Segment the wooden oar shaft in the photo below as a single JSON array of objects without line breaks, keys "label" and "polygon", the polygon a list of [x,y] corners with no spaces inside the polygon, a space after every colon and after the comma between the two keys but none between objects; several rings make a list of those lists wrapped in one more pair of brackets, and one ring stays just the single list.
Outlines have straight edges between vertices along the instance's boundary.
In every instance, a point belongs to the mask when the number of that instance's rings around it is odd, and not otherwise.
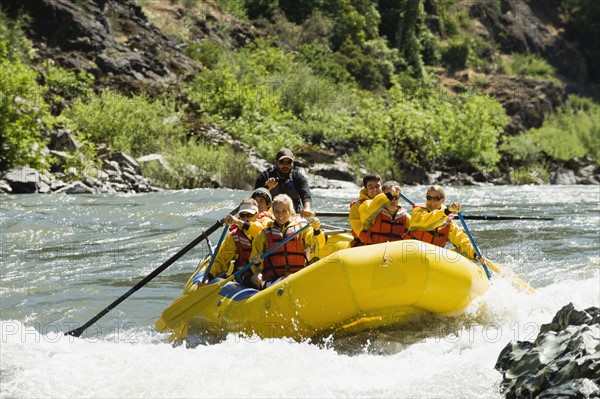
[{"label": "wooden oar shaft", "polygon": [[[65,333],[67,335],[78,337],[88,328],[97,321],[135,292],[144,286],[150,281],[180,258],[198,244],[220,227],[223,222],[223,218],[187,245],[139,282],[123,295],[117,299],[86,323],[78,328],[72,330]],[[234,214],[239,210],[239,206],[229,213]]]}]

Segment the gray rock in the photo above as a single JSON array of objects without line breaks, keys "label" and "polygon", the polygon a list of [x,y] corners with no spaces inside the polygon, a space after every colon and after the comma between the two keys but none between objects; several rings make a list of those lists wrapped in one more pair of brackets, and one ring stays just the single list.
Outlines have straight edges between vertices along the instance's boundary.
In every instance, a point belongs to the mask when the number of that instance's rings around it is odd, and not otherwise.
[{"label": "gray rock", "polygon": [[38,192],[38,185],[41,180],[39,172],[35,169],[26,167],[21,167],[8,170],[2,178],[10,185],[13,194],[30,193],[34,193]]},{"label": "gray rock", "polygon": [[175,172],[167,160],[160,154],[150,154],[141,157],[137,159],[137,163],[138,162],[142,171],[143,172],[149,169],[155,170],[163,174],[170,173],[174,174]]},{"label": "gray rock", "polygon": [[571,170],[567,170],[562,168],[558,168],[557,170],[552,173],[550,181],[552,185],[571,185],[576,184],[576,180],[575,173]]},{"label": "gray rock", "polygon": [[50,188],[53,192],[57,191],[67,186],[68,184],[62,181],[58,180],[51,183]]},{"label": "gray rock", "polygon": [[322,177],[326,179],[340,180],[345,181],[354,181],[354,174],[347,163],[339,160],[338,160],[331,164],[315,164],[309,168],[309,174]]},{"label": "gray rock", "polygon": [[522,341],[508,344],[499,355],[495,368],[503,374],[503,379],[499,390],[508,398],[597,398],[600,391],[600,309],[596,307],[589,308],[584,311],[576,311],[571,303],[557,312],[551,323],[543,325],[538,336],[534,342]]},{"label": "gray rock", "polygon": [[69,129],[65,128],[60,130],[50,132],[50,138],[51,138],[49,147],[51,150],[64,152],[64,151],[73,153],[79,150],[83,145]]},{"label": "gray rock", "polygon": [[10,185],[4,180],[0,180],[0,194],[10,194],[12,191],[12,189]]},{"label": "gray rock", "polygon": [[120,167],[118,163],[118,162],[110,160],[104,160],[103,165],[103,170],[107,171],[113,171],[118,173],[119,175],[121,172]]},{"label": "gray rock", "polygon": [[129,168],[134,175],[140,172],[140,167],[138,163],[134,158],[124,152],[120,152],[113,155],[110,160],[117,162],[121,168],[121,169],[125,169]]},{"label": "gray rock", "polygon": [[74,182],[56,191],[57,193],[74,194],[93,194],[97,193],[97,190],[88,186],[81,182]]},{"label": "gray rock", "polygon": [[51,190],[51,186],[44,181],[40,181],[38,184],[38,193],[43,194],[49,193],[53,190]]}]

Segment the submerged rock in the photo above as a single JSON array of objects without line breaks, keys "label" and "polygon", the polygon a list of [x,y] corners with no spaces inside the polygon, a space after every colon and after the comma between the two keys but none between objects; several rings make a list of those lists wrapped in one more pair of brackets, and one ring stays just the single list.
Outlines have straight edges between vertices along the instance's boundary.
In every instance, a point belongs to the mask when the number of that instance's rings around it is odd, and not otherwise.
[{"label": "submerged rock", "polygon": [[592,307],[582,311],[575,310],[572,304],[568,304],[558,311],[551,323],[543,325],[538,336],[534,342],[520,341],[509,343],[499,355],[495,368],[503,374],[503,380],[499,390],[508,398],[600,398],[600,308]]}]

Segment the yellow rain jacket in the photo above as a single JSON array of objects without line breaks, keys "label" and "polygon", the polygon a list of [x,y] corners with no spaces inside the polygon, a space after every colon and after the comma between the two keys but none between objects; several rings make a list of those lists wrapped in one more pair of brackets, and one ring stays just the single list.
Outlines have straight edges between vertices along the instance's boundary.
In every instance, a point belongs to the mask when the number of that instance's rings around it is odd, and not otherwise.
[{"label": "yellow rain jacket", "polygon": [[[377,216],[382,210],[390,201],[384,193],[380,193],[371,200],[363,201],[361,212],[362,230],[366,231],[371,228]],[[411,223],[411,216],[406,214],[406,231],[409,231]]]},{"label": "yellow rain jacket", "polygon": [[366,201],[370,199],[367,194],[367,190],[364,186],[360,191],[359,196],[359,200],[355,200],[352,204],[350,208],[349,217],[349,222],[352,229],[356,237],[358,237],[363,229],[363,226],[360,209],[361,205]]},{"label": "yellow rain jacket", "polygon": [[[409,232],[418,231],[432,231],[446,223],[449,216],[445,213],[445,206],[438,210],[428,211],[423,204],[413,206],[410,225]],[[475,250],[467,234],[457,225],[456,221],[452,219],[447,239],[451,244],[455,246],[460,253],[471,259],[475,259]]]}]

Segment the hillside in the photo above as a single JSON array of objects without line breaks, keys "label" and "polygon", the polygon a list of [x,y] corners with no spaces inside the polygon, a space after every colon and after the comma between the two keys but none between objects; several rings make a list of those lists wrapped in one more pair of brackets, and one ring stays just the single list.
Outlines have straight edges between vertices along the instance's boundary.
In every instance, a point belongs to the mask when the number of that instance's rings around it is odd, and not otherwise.
[{"label": "hillside", "polygon": [[[3,53],[3,121],[1,170],[13,170],[0,186],[0,191],[49,191],[86,192],[147,191],[159,186],[172,188],[218,186],[249,189],[257,171],[265,166],[280,145],[292,148],[315,185],[332,185],[327,179],[355,181],[368,169],[406,184],[438,182],[445,184],[569,183],[600,184],[598,161],[600,123],[598,53],[600,8],[593,2],[503,0],[499,1],[335,1],[263,2],[259,1],[127,0],[29,0],[1,3],[6,17],[2,29]],[[24,178],[21,167],[31,167],[35,177]]]}]

